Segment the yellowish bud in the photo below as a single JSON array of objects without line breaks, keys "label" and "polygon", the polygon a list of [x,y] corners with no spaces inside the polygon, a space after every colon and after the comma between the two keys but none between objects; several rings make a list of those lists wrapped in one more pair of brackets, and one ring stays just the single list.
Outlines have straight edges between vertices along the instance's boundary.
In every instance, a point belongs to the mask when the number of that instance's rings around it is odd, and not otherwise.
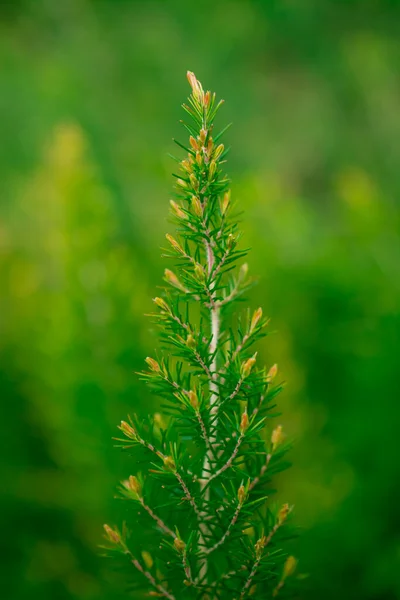
[{"label": "yellowish bud", "polygon": [[288,577],[293,575],[295,571],[297,566],[297,562],[298,562],[295,557],[291,556],[290,556],[286,559],[283,570],[282,579],[286,579]]},{"label": "yellowish bud", "polygon": [[158,362],[152,358],[150,357],[146,357],[145,361],[150,368],[153,372],[160,372],[161,370],[161,368]]},{"label": "yellowish bud", "polygon": [[129,481],[125,482],[125,487],[138,496],[141,496],[141,486],[136,476],[131,475],[128,480]]},{"label": "yellowish bud", "polygon": [[181,165],[182,169],[188,173],[191,173],[192,171],[192,166],[188,159],[184,159],[181,163]]},{"label": "yellowish bud", "polygon": [[243,504],[246,498],[246,491],[244,486],[242,485],[241,485],[238,490],[238,500],[240,504]]},{"label": "yellowish bud", "polygon": [[198,166],[201,166],[203,161],[202,156],[200,152],[196,152],[196,164],[197,162]]},{"label": "yellowish bud", "polygon": [[207,108],[209,106],[211,94],[210,91],[207,91],[204,96],[204,104]]},{"label": "yellowish bud", "polygon": [[216,172],[217,166],[215,160],[212,160],[209,167],[209,172],[208,176],[209,180],[212,180]]},{"label": "yellowish bud", "polygon": [[231,196],[231,193],[229,189],[224,195],[220,204],[221,208],[221,212],[223,216],[227,211],[230,203]]},{"label": "yellowish bud", "polygon": [[191,198],[191,205],[194,213],[199,217],[201,217],[203,213],[203,210],[202,205],[199,198],[197,196],[193,195]]},{"label": "yellowish bud", "polygon": [[204,143],[206,139],[207,135],[207,129],[206,131],[203,127],[200,131],[200,133],[199,137],[201,142]]},{"label": "yellowish bud", "polygon": [[107,537],[109,541],[115,544],[119,544],[121,543],[121,539],[120,535],[118,531],[113,529],[108,525],[104,523],[103,527]]},{"label": "yellowish bud", "polygon": [[205,279],[205,272],[203,266],[198,263],[196,263],[194,270],[195,275],[198,280],[200,281],[204,281]]},{"label": "yellowish bud", "polygon": [[170,308],[164,299],[163,299],[159,297],[155,297],[153,300],[154,303],[165,312],[170,312]]},{"label": "yellowish bud", "polygon": [[151,555],[148,551],[144,550],[141,553],[143,560],[145,564],[148,569],[151,569],[154,563]]},{"label": "yellowish bud", "polygon": [[189,141],[192,148],[196,151],[198,151],[199,150],[199,146],[197,140],[192,136],[190,136]]},{"label": "yellowish bud", "polygon": [[247,413],[248,412],[243,412],[241,419],[240,426],[240,430],[243,434],[245,432],[248,427],[249,423],[249,419]]},{"label": "yellowish bud", "polygon": [[184,287],[181,283],[178,278],[171,270],[167,269],[165,269],[164,274],[165,280],[173,286],[183,291],[185,291]]},{"label": "yellowish bud", "polygon": [[184,251],[178,242],[172,235],[168,234],[166,234],[166,238],[172,247],[178,252],[183,255],[185,255],[185,253]]},{"label": "yellowish bud", "polygon": [[192,349],[196,347],[196,341],[193,335],[191,334],[189,334],[186,340],[186,343],[188,347]]},{"label": "yellowish bud", "polygon": [[213,147],[213,140],[211,136],[210,135],[207,145],[207,152],[210,157]]},{"label": "yellowish bud", "polygon": [[239,281],[241,282],[245,280],[248,274],[248,264],[246,263],[244,263],[240,268],[238,276]]},{"label": "yellowish bud", "polygon": [[179,206],[175,201],[171,199],[170,202],[171,209],[174,214],[179,218],[183,219],[187,219],[187,215],[183,212]]},{"label": "yellowish bud", "polygon": [[290,511],[289,503],[288,505],[287,503],[283,505],[278,513],[277,519],[279,524],[279,525],[283,524],[287,517]]},{"label": "yellowish bud", "polygon": [[273,431],[271,435],[271,442],[272,450],[274,450],[281,444],[284,439],[283,428],[282,430],[282,425],[278,425]]},{"label": "yellowish bud", "polygon": [[214,155],[214,160],[217,161],[220,157],[222,154],[224,150],[224,146],[225,145],[221,144],[220,145],[219,144],[215,150]]},{"label": "yellowish bud", "polygon": [[190,180],[191,185],[194,190],[198,190],[199,184],[199,183],[195,175],[192,173],[189,178]]},{"label": "yellowish bud", "polygon": [[177,551],[177,552],[182,553],[185,551],[186,545],[184,541],[177,537],[174,540],[174,546]]},{"label": "yellowish bud", "polygon": [[168,456],[167,455],[164,459],[164,464],[165,468],[169,470],[174,471],[176,470],[176,466],[174,461],[172,457]]},{"label": "yellowish bud", "polygon": [[278,365],[276,364],[274,364],[270,369],[267,375],[267,377],[268,381],[272,381],[276,376],[278,372]]},{"label": "yellowish bud", "polygon": [[256,542],[255,547],[256,557],[259,558],[262,554],[263,549],[264,549],[266,541],[266,537],[264,536],[263,536]]},{"label": "yellowish bud", "polygon": [[176,181],[176,182],[179,187],[186,188],[188,187],[187,182],[180,178],[179,177]]},{"label": "yellowish bud", "polygon": [[241,375],[242,379],[243,379],[247,378],[250,374],[255,363],[256,363],[256,359],[257,353],[254,354],[254,355],[242,363],[241,368]]},{"label": "yellowish bud", "polygon": [[188,71],[187,73],[187,77],[190,85],[191,86],[193,95],[195,99],[201,103],[204,101],[204,94],[203,89],[200,82],[197,79],[193,72]]},{"label": "yellowish bud", "polygon": [[187,393],[191,405],[195,411],[197,411],[199,407],[199,403],[197,394],[195,391],[191,390]]},{"label": "yellowish bud", "polygon": [[127,437],[131,439],[136,439],[136,432],[134,428],[128,423],[124,421],[121,421],[119,428],[125,435]]},{"label": "yellowish bud", "polygon": [[250,333],[252,333],[257,326],[262,317],[262,309],[260,306],[253,314],[252,319],[250,325]]}]

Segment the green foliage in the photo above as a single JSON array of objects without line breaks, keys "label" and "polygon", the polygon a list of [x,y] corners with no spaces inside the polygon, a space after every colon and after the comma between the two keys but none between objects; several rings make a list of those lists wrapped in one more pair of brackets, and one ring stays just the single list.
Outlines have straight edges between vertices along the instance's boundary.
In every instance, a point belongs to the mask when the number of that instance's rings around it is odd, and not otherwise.
[{"label": "green foliage", "polygon": [[[247,263],[236,265],[247,253],[239,248],[239,235],[227,177],[223,172],[227,152],[215,130],[214,119],[223,101],[217,103],[215,94],[205,92],[193,73],[189,72],[188,79],[192,89],[188,105],[182,105],[190,120],[183,124],[189,133],[189,145],[177,144],[188,152],[186,159],[176,160],[182,174],[176,175],[176,201],[171,201],[171,213],[177,225],[178,236],[166,235],[169,247],[164,256],[175,261],[176,271],[166,270],[163,297],[153,298],[157,311],[152,317],[161,329],[162,349],[157,357],[145,359],[149,369],[141,377],[164,402],[163,407],[167,422],[162,415],[142,421],[135,417],[121,422],[118,446],[132,452],[137,465],[136,473],[121,483],[120,496],[131,503],[132,516],[139,511],[140,518],[122,531],[104,525],[109,550],[139,572],[134,580],[138,588],[150,589],[153,594],[171,599],[183,597],[227,599],[264,598],[278,595],[295,569],[295,559],[286,555],[284,541],[292,534],[288,523],[291,510],[288,504],[274,507],[271,498],[270,479],[287,465],[283,459],[288,447],[280,425],[273,427],[275,400],[283,385],[276,383],[277,365],[267,368],[259,365],[253,345],[265,336],[268,323],[259,307],[255,312],[239,310],[237,303],[251,286]],[[137,530],[150,518],[154,526],[140,542],[128,533]],[[154,557],[147,550],[157,547]]]}]

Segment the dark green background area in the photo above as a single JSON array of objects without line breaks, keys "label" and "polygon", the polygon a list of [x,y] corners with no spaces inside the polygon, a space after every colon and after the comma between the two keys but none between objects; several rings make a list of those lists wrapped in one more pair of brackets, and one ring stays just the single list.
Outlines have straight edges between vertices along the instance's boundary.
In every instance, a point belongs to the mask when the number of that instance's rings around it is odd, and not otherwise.
[{"label": "dark green background area", "polygon": [[281,401],[283,427],[297,439],[291,458],[295,465],[278,480],[280,498],[293,503],[302,534],[295,546],[301,573],[308,573],[306,599],[391,600],[400,594],[398,571],[400,555],[400,480],[398,476],[400,244],[400,78],[400,5],[398,1],[228,0],[195,2],[112,0],[3,0],[0,9],[0,267],[1,513],[2,597],[9,599],[84,600],[126,598],[126,591],[110,583],[109,565],[98,556],[102,523],[122,521],[125,510],[113,498],[118,480],[130,474],[130,459],[112,447],[117,423],[129,413],[159,410],[136,374],[157,345],[156,333],[144,314],[149,312],[166,264],[160,257],[165,231],[173,231],[167,220],[173,165],[167,152],[177,152],[170,138],[185,135],[179,124],[181,104],[188,92],[185,70],[193,70],[205,86],[227,100],[219,124],[234,122],[224,141],[232,147],[228,170],[233,180],[232,193],[243,213],[243,244],[251,246],[249,269],[261,279],[248,301],[252,309],[262,305],[274,332],[258,349],[266,364],[278,362],[287,386]]}]

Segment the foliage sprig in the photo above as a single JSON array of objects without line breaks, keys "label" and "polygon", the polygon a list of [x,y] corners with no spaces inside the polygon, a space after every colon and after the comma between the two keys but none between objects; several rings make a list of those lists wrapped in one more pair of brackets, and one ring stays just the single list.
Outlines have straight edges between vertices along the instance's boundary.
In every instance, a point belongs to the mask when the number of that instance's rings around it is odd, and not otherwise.
[{"label": "foliage sprig", "polygon": [[247,253],[239,245],[240,235],[234,213],[228,178],[223,171],[228,151],[220,140],[226,129],[216,134],[214,120],[222,104],[209,90],[205,92],[193,73],[188,72],[191,95],[183,107],[189,120],[183,124],[189,135],[188,143],[175,142],[187,153],[183,160],[177,158],[176,193],[169,207],[178,232],[166,236],[168,245],[164,255],[175,262],[175,267],[165,269],[163,294],[154,298],[155,312],[151,316],[159,326],[162,346],[158,356],[146,358],[147,369],[141,374],[142,378],[163,401],[164,413],[142,422],[136,417],[121,422],[118,446],[133,453],[140,468],[121,484],[120,496],[140,509],[141,519],[133,526],[142,528],[156,554],[152,557],[147,549],[138,547],[128,530],[105,526],[108,552],[118,555],[136,571],[135,586],[146,590],[150,596],[169,598],[221,599],[269,598],[291,590],[287,582],[295,571],[296,561],[283,550],[284,542],[290,535],[290,505],[274,505],[270,498],[273,492],[268,486],[273,476],[288,465],[283,459],[289,446],[280,425],[273,425],[275,400],[283,385],[277,382],[277,365],[267,368],[260,364],[253,346],[267,334],[268,321],[260,308],[243,311],[238,303],[253,283],[249,277],[247,263],[238,264]]}]

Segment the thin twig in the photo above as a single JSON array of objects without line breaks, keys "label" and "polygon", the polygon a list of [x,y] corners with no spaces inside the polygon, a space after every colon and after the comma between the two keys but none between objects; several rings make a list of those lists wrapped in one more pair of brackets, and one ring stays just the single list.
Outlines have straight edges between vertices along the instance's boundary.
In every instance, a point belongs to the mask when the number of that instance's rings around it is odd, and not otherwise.
[{"label": "thin twig", "polygon": [[157,516],[151,508],[145,503],[143,498],[139,498],[139,500],[142,506],[151,517],[158,525],[163,531],[174,539],[177,537],[175,533],[163,522],[161,518]]},{"label": "thin twig", "polygon": [[240,512],[242,508],[243,504],[239,502],[236,509],[234,514],[229,524],[227,529],[221,538],[211,547],[204,550],[204,552],[207,556],[213,552],[224,543],[229,536],[232,530],[238,519]]}]

